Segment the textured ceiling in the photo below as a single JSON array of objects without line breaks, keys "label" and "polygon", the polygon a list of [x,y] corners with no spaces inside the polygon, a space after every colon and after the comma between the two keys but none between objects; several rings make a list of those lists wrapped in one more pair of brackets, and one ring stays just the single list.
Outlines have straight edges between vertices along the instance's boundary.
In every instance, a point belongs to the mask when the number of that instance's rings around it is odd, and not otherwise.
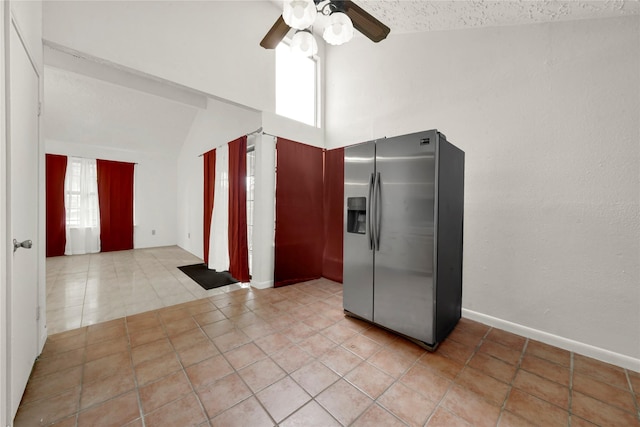
[{"label": "textured ceiling", "polygon": [[[562,1],[546,0],[504,0],[498,1],[466,0],[355,0],[356,3],[391,28],[391,34],[494,26],[517,25],[580,19],[612,17],[633,14],[640,14],[640,0],[600,0],[590,1],[566,0]],[[271,0],[281,8],[282,0]]]},{"label": "textured ceiling", "polygon": [[[45,138],[56,140],[105,146],[126,150],[142,150],[150,152],[177,152],[189,130],[197,111],[194,107],[162,97],[48,66],[45,73]],[[515,25],[566,20],[621,16],[631,14],[640,14],[640,0],[560,1],[541,0],[537,1],[509,0],[498,1],[462,0],[456,1],[434,0],[355,0],[358,4],[390,27],[393,34],[490,26]],[[271,0],[275,7],[282,8],[282,0]]]},{"label": "textured ceiling", "polygon": [[640,10],[640,0],[560,1],[516,1],[512,0],[494,1],[421,1],[399,0],[371,1],[361,0],[357,2],[397,33],[493,26],[516,25],[567,20],[619,16],[629,14],[638,14]]}]

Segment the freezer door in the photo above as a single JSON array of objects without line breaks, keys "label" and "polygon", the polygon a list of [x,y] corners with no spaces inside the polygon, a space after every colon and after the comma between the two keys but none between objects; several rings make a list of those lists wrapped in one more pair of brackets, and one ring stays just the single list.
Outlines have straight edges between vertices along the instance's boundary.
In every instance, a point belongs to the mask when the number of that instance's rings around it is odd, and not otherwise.
[{"label": "freezer door", "polygon": [[438,136],[436,130],[386,139],[376,145],[376,171],[379,175],[379,184],[376,189],[374,200],[378,242],[375,254],[375,276],[374,322],[400,333],[432,345],[434,341],[434,205],[435,179],[435,148]]},{"label": "freezer door", "polygon": [[370,205],[374,172],[375,143],[371,142],[345,148],[344,171],[345,180],[344,193],[345,199],[344,234],[343,301],[344,309],[367,320],[373,320],[373,257],[370,215]]}]

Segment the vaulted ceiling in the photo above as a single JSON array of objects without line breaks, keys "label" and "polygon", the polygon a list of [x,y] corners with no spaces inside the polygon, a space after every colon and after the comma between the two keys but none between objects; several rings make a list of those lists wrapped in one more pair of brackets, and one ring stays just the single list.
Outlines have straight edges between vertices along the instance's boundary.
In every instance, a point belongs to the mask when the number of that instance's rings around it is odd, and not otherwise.
[{"label": "vaulted ceiling", "polygon": [[45,110],[44,119],[46,139],[78,144],[85,144],[106,147],[117,150],[153,153],[176,154],[190,128],[197,111],[195,107],[159,96],[151,94],[76,73],[47,66],[45,73]]},{"label": "vaulted ceiling", "polygon": [[[91,144],[131,150],[174,152],[179,149],[189,131],[199,105],[186,101],[182,96],[167,96],[166,91],[135,90],[142,87],[137,83],[127,87],[105,78],[102,72],[87,73],[49,62],[45,74],[45,138],[75,143]],[[640,13],[640,0],[557,1],[543,0],[530,1],[522,0],[480,1],[357,0],[356,2],[391,28],[391,35],[405,33],[491,26],[516,25],[577,19],[620,16]],[[274,8],[282,8],[282,0],[271,0]],[[45,61],[48,56],[45,48]]]}]

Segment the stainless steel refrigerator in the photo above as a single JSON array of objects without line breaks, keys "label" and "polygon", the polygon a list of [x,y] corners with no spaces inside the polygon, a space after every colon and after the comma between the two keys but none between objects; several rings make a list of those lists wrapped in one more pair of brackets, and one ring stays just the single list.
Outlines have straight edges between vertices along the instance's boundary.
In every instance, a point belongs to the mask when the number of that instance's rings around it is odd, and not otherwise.
[{"label": "stainless steel refrigerator", "polygon": [[343,301],[345,313],[371,322],[405,336],[430,349],[434,349],[454,328],[461,315],[464,184],[464,152],[447,141],[444,135],[435,130],[367,142],[345,148],[345,209]]}]

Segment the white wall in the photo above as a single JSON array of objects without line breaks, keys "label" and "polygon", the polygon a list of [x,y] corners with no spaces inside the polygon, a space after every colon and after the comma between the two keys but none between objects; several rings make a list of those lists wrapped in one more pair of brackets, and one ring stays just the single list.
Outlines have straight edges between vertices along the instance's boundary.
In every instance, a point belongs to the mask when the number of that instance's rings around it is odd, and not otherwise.
[{"label": "white wall", "polygon": [[330,148],[381,137],[437,128],[466,153],[465,227],[463,307],[466,315],[640,370],[640,255],[639,202],[640,56],[639,17],[633,17],[392,36],[377,45],[361,38],[327,51],[327,141]]},{"label": "white wall", "polygon": [[[146,151],[132,151],[102,146],[53,140],[48,139],[45,147],[47,153],[136,163],[134,175],[135,179],[134,189],[135,208],[134,247],[139,248],[174,245],[177,241],[177,216],[176,212],[177,196],[177,169],[175,152],[162,153]],[[155,236],[151,233],[155,229]]]},{"label": "white wall", "polygon": [[249,138],[255,146],[254,199],[253,236],[251,282],[252,286],[263,289],[273,287],[274,283],[275,255],[275,206],[276,138],[269,135],[258,134]]},{"label": "white wall", "polygon": [[43,64],[42,34],[43,32],[43,6],[41,1],[25,1],[15,0],[9,2],[12,13],[16,19],[17,27],[24,38],[24,42],[27,46],[32,59],[37,65],[40,71],[42,70]]},{"label": "white wall", "polygon": [[44,7],[44,38],[49,41],[208,93],[243,105],[274,112],[275,54],[259,46],[260,41],[281,13],[274,4],[264,1],[191,1],[178,2],[158,1],[151,2],[112,1],[46,1]]},{"label": "white wall", "polygon": [[[248,108],[243,108],[210,99],[206,110],[201,110],[196,117],[178,159],[178,245],[199,257],[203,258],[203,161],[200,155],[261,127],[268,133],[316,146],[323,146],[323,130],[309,126],[269,113],[261,113]],[[261,288],[273,286],[273,265],[274,189],[275,144],[272,137],[266,134],[263,138],[257,136],[250,141],[256,144],[255,212],[257,216],[254,220],[254,254],[252,278],[252,284]]]},{"label": "white wall", "polygon": [[203,258],[203,193],[204,189],[203,180],[203,159],[200,155],[255,130],[261,126],[261,114],[256,111],[239,107],[210,99],[206,110],[199,111],[177,159],[177,220],[178,224],[177,233],[177,242],[179,246],[199,257]]},{"label": "white wall", "polygon": [[8,347],[8,331],[6,327],[8,317],[8,310],[7,303],[8,299],[7,284],[7,250],[8,246],[7,229],[7,197],[8,183],[6,177],[8,165],[6,147],[6,101],[5,88],[6,84],[5,65],[5,56],[6,52],[5,43],[5,29],[9,26],[5,11],[6,4],[2,3],[0,7],[0,33],[3,37],[0,41],[0,104],[4,112],[0,115],[0,210],[3,215],[0,225],[0,317],[2,323],[0,330],[0,422],[10,426],[7,404],[9,399],[7,363]]},{"label": "white wall", "polygon": [[268,112],[262,113],[262,124],[264,132],[294,141],[317,147],[324,148],[325,143],[324,138],[324,129],[304,124],[291,119]]}]

